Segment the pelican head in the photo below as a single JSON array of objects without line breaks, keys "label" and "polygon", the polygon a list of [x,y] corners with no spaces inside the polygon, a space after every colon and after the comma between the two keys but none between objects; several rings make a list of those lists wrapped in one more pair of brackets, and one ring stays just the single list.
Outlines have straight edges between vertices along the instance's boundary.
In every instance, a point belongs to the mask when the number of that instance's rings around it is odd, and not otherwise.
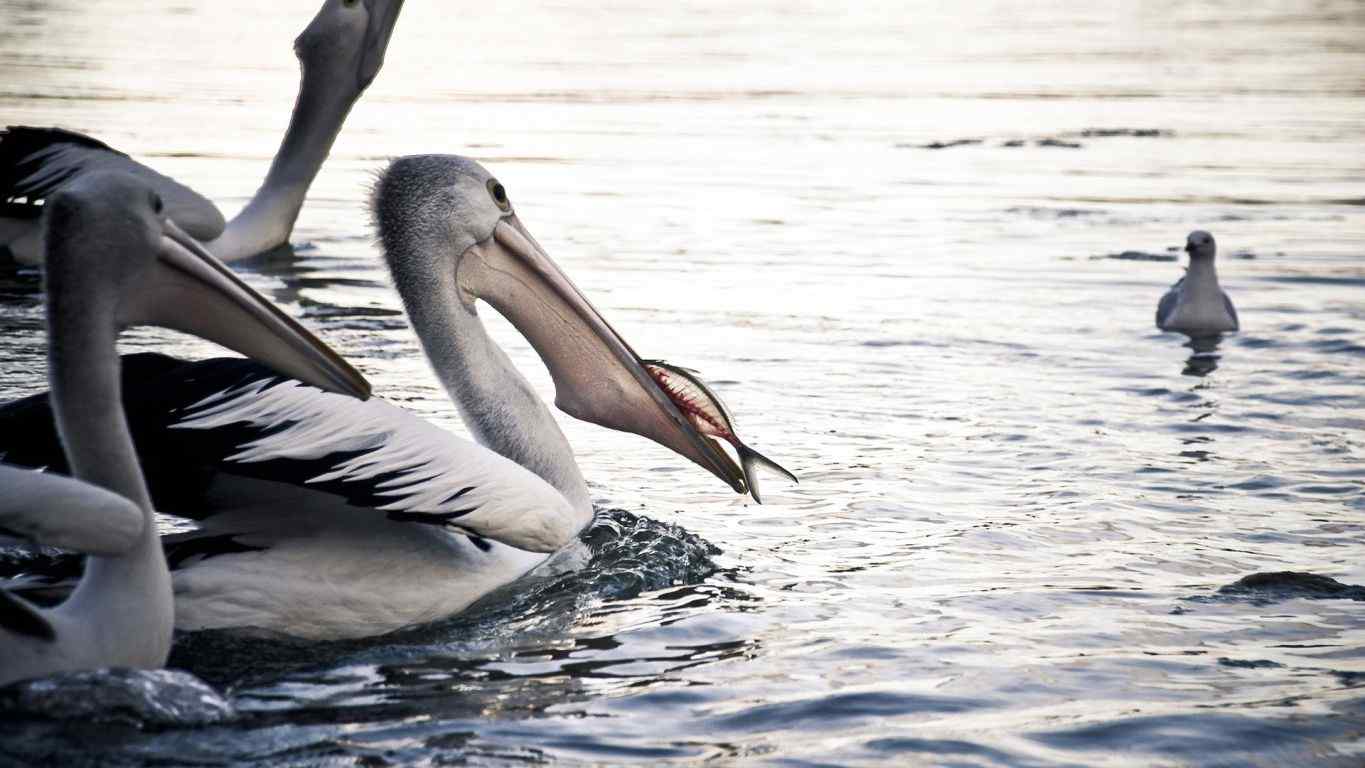
[{"label": "pelican head", "polygon": [[93,172],[79,176],[55,195],[44,206],[49,257],[45,269],[50,315],[60,315],[67,325],[89,328],[91,334],[107,335],[133,325],[157,325],[198,335],[257,359],[286,374],[331,391],[366,398],[370,387],[361,375],[325,345],[240,280],[167,217],[162,199],[145,180],[120,172]]},{"label": "pelican head", "polygon": [[476,301],[484,300],[510,321],[535,349],[550,372],[556,388],[555,406],[577,419],[650,438],[707,469],[742,494],[746,489],[740,468],[712,440],[699,433],[641,363],[641,359],[597,311],[539,245],[519,219],[504,186],[475,161],[456,156],[430,155],[399,158],[380,174],[372,201],[376,224],[395,283],[412,315],[432,292],[446,296],[453,311],[474,315]]},{"label": "pelican head", "polygon": [[1216,246],[1213,236],[1206,231],[1197,230],[1190,233],[1187,237],[1187,242],[1184,250],[1189,254],[1191,260],[1204,259],[1212,261],[1216,251]]},{"label": "pelican head", "polygon": [[354,72],[355,93],[365,90],[375,77],[382,65],[387,46],[402,5],[403,0],[326,0],[316,16],[295,41],[295,51],[306,72],[323,71],[341,73]]}]

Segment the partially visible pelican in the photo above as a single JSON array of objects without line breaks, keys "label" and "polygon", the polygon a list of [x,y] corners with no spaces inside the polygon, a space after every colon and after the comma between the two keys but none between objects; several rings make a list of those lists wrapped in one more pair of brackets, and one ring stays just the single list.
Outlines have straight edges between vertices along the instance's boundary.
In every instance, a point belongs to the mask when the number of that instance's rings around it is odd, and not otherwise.
[{"label": "partially visible pelican", "polygon": [[[359,402],[286,381],[248,360],[183,363],[159,356],[131,356],[125,360],[125,404],[161,512],[201,518],[201,530],[167,539],[179,629],[253,628],[315,639],[373,635],[455,614],[495,588],[516,580],[575,538],[594,516],[590,495],[570,447],[550,411],[486,332],[475,307],[481,299],[502,314],[527,338],[553,376],[557,407],[580,419],[649,437],[700,465],[741,493],[747,490],[740,469],[715,441],[699,432],[626,344],[538,245],[517,217],[502,185],[472,160],[448,155],[396,159],[380,176],[373,199],[375,220],[392,276],[427,356],[478,444],[470,443],[380,400]],[[43,434],[48,419],[40,399],[30,398],[0,409],[0,452],[28,465],[58,464],[40,440],[5,437]]]},{"label": "partially visible pelican", "polygon": [[46,292],[53,413],[74,479],[0,466],[0,522],[8,531],[93,553],[71,596],[52,609],[42,609],[0,589],[0,684],[59,672],[114,666],[149,668],[165,663],[174,623],[171,580],[156,529],[152,508],[120,400],[120,363],[114,342],[121,328],[148,323],[183,330],[220,342],[327,389],[360,397],[368,397],[368,384],[348,364],[234,276],[166,217],[162,201],[147,183],[125,174],[99,172],[82,175],[49,199],[46,212]]},{"label": "partially visible pelican", "polygon": [[352,106],[378,73],[403,0],[326,0],[313,20],[296,39],[294,47],[302,69],[300,89],[284,138],[261,187],[241,211],[228,223],[214,204],[194,191],[88,136],[60,129],[13,126],[0,133],[0,254],[6,245],[15,261],[24,264],[38,264],[43,257],[39,202],[82,173],[97,170],[123,171],[145,179],[161,195],[170,218],[222,261],[233,261],[263,253],[287,242],[308,189],[325,160]]},{"label": "partially visible pelican", "polygon": [[1238,316],[1230,299],[1219,285],[1214,262],[1216,247],[1214,239],[1207,231],[1197,230],[1188,235],[1185,250],[1189,255],[1189,265],[1186,275],[1176,282],[1160,300],[1156,313],[1156,325],[1160,330],[1181,332],[1192,337],[1205,337],[1239,330]]}]

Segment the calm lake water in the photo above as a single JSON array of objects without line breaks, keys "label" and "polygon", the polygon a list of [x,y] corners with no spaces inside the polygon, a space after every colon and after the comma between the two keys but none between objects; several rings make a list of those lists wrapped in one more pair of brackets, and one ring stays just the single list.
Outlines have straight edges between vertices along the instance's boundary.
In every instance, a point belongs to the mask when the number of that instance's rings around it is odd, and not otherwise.
[{"label": "calm lake water", "polygon": [[[387,397],[460,432],[463,428],[422,357],[379,260],[364,201],[373,171],[391,156],[438,151],[474,155],[502,178],[530,230],[639,352],[699,369],[727,400],[746,439],[802,476],[796,488],[771,480],[761,507],[646,440],[563,419],[600,509],[588,567],[557,580],[516,587],[467,617],[374,642],[335,646],[251,645],[206,636],[184,638],[172,662],[212,682],[239,712],[223,726],[174,728],[7,723],[0,762],[332,765],[676,762],[943,765],[1360,765],[1365,758],[1365,600],[1275,578],[1268,590],[1219,592],[1249,574],[1300,571],[1365,585],[1365,6],[1355,0],[1218,2],[745,3],[505,2],[470,5],[408,1],[383,70],[350,119],[294,232],[298,256],[250,265],[248,279],[349,356]],[[0,2],[0,115],[7,124],[54,124],[92,133],[205,193],[232,214],[258,185],[286,122],[298,76],[289,42],[315,12],[314,2]],[[1205,353],[1153,328],[1155,301],[1182,272],[1178,262],[1108,257],[1128,250],[1169,257],[1196,227],[1218,237],[1222,282],[1239,307],[1244,331]],[[45,388],[38,275],[0,276],[0,401]],[[136,331],[126,348],[214,355],[211,345],[156,331]],[[547,396],[552,386],[526,343],[501,324],[496,334]]]}]

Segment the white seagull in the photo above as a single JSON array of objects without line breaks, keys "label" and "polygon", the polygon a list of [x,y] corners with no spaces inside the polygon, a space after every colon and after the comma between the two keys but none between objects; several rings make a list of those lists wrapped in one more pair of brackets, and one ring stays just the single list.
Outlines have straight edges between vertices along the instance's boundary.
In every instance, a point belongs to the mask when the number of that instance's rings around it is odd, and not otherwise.
[{"label": "white seagull", "polygon": [[1205,337],[1239,330],[1238,316],[1231,300],[1220,287],[1214,263],[1216,248],[1214,238],[1207,231],[1197,230],[1188,235],[1185,250],[1189,255],[1189,266],[1185,276],[1175,283],[1161,299],[1156,312],[1156,325],[1160,330],[1181,332],[1194,338]]},{"label": "white seagull", "polygon": [[310,185],[323,164],[352,106],[378,73],[403,0],[326,0],[316,16],[294,42],[302,73],[297,100],[281,144],[262,185],[244,208],[229,223],[209,199],[90,137],[63,129],[14,126],[0,132],[0,254],[7,250],[19,264],[38,264],[42,259],[41,202],[80,174],[96,170],[122,171],[145,179],[160,195],[171,219],[222,261],[234,261],[266,252],[287,242]]},{"label": "white seagull", "polygon": [[[159,512],[200,519],[201,530],[167,539],[166,550],[174,578],[177,629],[234,628],[320,639],[374,635],[456,614],[483,595],[522,576],[577,537],[594,516],[589,493],[571,449],[549,410],[483,328],[476,307],[482,300],[504,315],[532,344],[553,377],[557,407],[580,419],[651,438],[717,475],[738,492],[746,491],[742,471],[716,441],[700,432],[675,400],[525,230],[500,183],[474,161],[452,156],[418,156],[394,160],[377,181],[372,207],[388,265],[422,347],[478,444],[470,443],[381,400],[359,402],[284,379],[249,361],[219,359],[187,364],[154,354],[125,357],[125,403]],[[59,465],[46,437],[50,419],[40,396],[0,408],[0,452],[26,465]]]},{"label": "white seagull", "polygon": [[367,398],[369,384],[342,359],[239,280],[171,222],[157,193],[146,182],[123,173],[85,173],[51,198],[45,216],[48,341],[53,410],[72,479],[0,465],[0,523],[8,532],[91,553],[82,577],[67,600],[47,610],[0,589],[0,684],[60,672],[112,666],[150,668],[165,663],[173,627],[172,584],[154,521],[152,506],[120,401],[120,364],[114,341],[122,327],[149,324],[183,330],[220,342],[332,391]]}]

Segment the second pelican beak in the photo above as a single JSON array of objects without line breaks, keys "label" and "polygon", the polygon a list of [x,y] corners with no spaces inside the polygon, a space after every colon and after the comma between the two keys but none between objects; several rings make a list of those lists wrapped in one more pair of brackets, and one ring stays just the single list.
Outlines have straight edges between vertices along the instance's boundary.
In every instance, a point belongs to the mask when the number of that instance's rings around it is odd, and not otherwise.
[{"label": "second pelican beak", "polygon": [[370,18],[364,35],[363,48],[357,76],[357,83],[361,91],[367,88],[376,76],[382,66],[388,45],[404,0],[364,0]]},{"label": "second pelican beak", "polygon": [[456,281],[462,291],[488,302],[524,335],[546,365],[556,386],[556,406],[573,417],[609,428],[639,434],[657,442],[700,465],[741,493],[746,490],[742,472],[715,442],[698,432],[643,366],[638,355],[602,317],[512,214],[501,219],[489,238],[470,247],[461,258]]},{"label": "second pelican beak", "polygon": [[135,317],[125,318],[131,322],[157,325],[203,337],[264,363],[285,375],[335,393],[366,399],[371,389],[364,377],[330,348],[245,283],[170,220],[166,218],[157,261],[147,285],[143,286]]}]

